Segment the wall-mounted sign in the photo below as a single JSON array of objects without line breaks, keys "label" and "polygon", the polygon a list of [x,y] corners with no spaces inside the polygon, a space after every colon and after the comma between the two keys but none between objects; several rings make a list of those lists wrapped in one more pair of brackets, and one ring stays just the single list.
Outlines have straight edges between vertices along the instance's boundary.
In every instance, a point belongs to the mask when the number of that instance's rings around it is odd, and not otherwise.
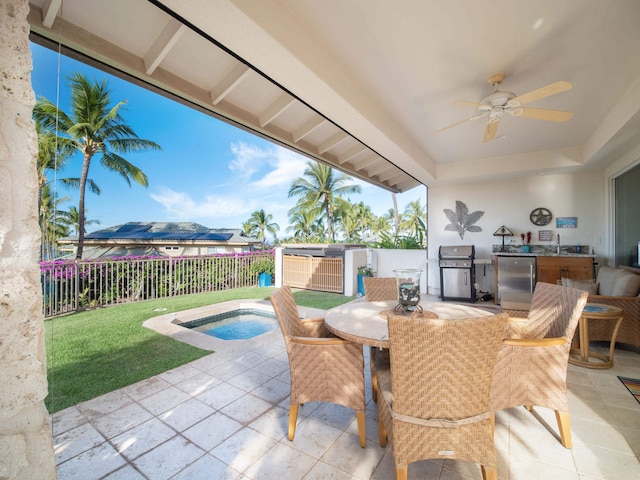
[{"label": "wall-mounted sign", "polygon": [[577,217],[557,217],[556,220],[556,228],[577,228]]},{"label": "wall-mounted sign", "polygon": [[550,230],[540,230],[538,233],[539,241],[551,241],[552,239],[552,231]]}]

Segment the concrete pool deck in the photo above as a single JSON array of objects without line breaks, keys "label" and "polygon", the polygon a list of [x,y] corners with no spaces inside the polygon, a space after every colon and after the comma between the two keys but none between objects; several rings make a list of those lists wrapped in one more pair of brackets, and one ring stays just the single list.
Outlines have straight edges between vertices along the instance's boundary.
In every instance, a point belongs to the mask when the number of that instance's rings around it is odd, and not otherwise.
[{"label": "concrete pool deck", "polygon": [[[260,310],[274,314],[270,301],[266,300],[234,300],[181,311],[168,313],[147,319],[142,325],[162,335],[168,336],[176,340],[204,350],[215,351],[233,349],[238,346],[238,340],[224,340],[180,326],[184,323],[219,314],[242,309],[251,309]],[[324,317],[325,310],[308,307],[299,308],[301,317]],[[276,338],[281,338],[279,327],[272,332],[268,332],[259,336],[261,338],[267,335],[276,335]],[[242,342],[257,342],[256,337],[252,339],[243,339]],[[247,343],[242,343],[243,348],[247,347]]]},{"label": "concrete pool deck", "polygon": [[[394,478],[394,464],[391,448],[381,448],[378,442],[377,408],[371,397],[369,367],[365,362],[367,447],[360,449],[354,412],[338,405],[313,402],[301,407],[294,441],[287,440],[289,397],[289,365],[282,335],[278,329],[250,340],[219,342],[224,348],[187,364],[56,413],[52,416],[58,480],[388,480]],[[521,407],[497,412],[495,437],[499,480],[559,479],[564,480],[640,479],[640,406],[615,376],[640,378],[640,356],[637,352],[621,349],[616,351],[615,367],[608,370],[594,370],[569,364],[568,381],[573,449],[565,449],[558,440],[554,412],[540,407],[532,413]],[[409,480],[480,480],[480,468],[475,464],[433,458],[409,465]],[[364,354],[367,363],[369,351],[366,347]]]}]

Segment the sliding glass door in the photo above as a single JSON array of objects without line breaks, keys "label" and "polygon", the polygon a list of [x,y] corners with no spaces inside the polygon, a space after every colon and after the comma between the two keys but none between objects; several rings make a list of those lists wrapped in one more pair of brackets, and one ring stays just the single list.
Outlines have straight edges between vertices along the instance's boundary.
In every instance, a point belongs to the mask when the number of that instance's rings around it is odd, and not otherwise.
[{"label": "sliding glass door", "polygon": [[640,165],[637,166],[621,175],[614,180],[615,190],[615,253],[616,265],[627,265],[638,266],[638,251],[640,243]]}]

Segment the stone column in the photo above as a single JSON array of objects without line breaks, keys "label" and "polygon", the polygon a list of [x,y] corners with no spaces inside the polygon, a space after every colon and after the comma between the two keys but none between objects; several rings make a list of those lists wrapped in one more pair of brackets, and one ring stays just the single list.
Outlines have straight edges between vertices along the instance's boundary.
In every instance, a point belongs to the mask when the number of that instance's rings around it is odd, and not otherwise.
[{"label": "stone column", "polygon": [[56,479],[50,420],[43,401],[47,393],[44,341],[44,327],[38,258],[40,237],[37,215],[37,189],[36,166],[37,140],[32,119],[32,110],[35,100],[30,78],[31,56],[29,45],[28,0],[0,0],[0,327],[0,479]]}]

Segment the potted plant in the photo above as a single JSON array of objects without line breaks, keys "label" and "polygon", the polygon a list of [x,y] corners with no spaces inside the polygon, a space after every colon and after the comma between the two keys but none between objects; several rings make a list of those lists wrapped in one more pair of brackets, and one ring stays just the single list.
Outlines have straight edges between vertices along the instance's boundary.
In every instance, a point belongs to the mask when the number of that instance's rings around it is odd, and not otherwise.
[{"label": "potted plant", "polygon": [[358,292],[358,296],[364,296],[365,292],[364,287],[363,277],[373,277],[373,271],[371,265],[367,265],[363,266],[359,266],[357,269],[358,274],[357,277]]},{"label": "potted plant", "polygon": [[530,231],[525,234],[526,233],[521,233],[522,242],[521,251],[524,253],[529,253],[530,251],[530,245],[532,234]]},{"label": "potted plant", "polygon": [[259,287],[271,286],[272,282],[272,278],[274,274],[275,270],[275,262],[273,257],[269,256],[265,256],[258,259],[252,263],[251,267],[251,271],[258,274]]}]

